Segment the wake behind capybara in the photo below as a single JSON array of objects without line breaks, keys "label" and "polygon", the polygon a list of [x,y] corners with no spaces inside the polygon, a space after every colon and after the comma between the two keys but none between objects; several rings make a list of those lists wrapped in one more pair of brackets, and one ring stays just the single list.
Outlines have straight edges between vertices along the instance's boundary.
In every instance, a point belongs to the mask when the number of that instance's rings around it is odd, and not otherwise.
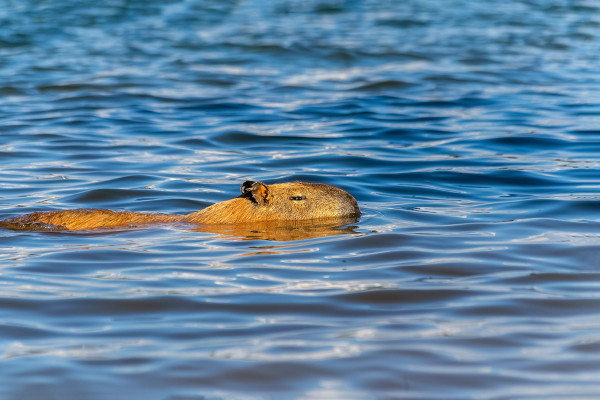
[{"label": "wake behind capybara", "polygon": [[342,189],[326,184],[299,182],[293,182],[267,185],[261,182],[245,181],[241,188],[242,194],[235,198],[215,204],[196,212],[185,215],[176,215],[153,213],[122,212],[100,209],[86,209],[36,212],[0,221],[0,226],[12,229],[25,230],[68,230],[72,231],[111,228],[131,228],[154,224],[179,222],[188,224],[205,225],[241,224],[260,222],[284,222],[303,221],[313,219],[340,218],[360,215],[360,210],[354,197]]}]

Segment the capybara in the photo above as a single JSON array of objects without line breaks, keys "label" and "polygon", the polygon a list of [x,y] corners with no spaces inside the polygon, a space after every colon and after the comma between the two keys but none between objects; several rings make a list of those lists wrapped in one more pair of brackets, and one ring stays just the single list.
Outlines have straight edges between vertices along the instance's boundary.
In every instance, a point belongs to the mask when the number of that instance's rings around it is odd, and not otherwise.
[{"label": "capybara", "polygon": [[241,187],[242,194],[235,198],[215,204],[196,212],[185,215],[174,215],[154,213],[120,212],[101,209],[88,209],[36,212],[19,217],[8,218],[0,222],[0,226],[22,230],[87,230],[107,228],[119,228],[136,227],[153,224],[178,222],[197,225],[226,224],[232,225],[237,224],[264,222],[289,222],[316,219],[351,217],[360,215],[359,207],[354,197],[342,189],[326,184],[299,182],[293,182],[267,185],[261,182],[245,181]]}]

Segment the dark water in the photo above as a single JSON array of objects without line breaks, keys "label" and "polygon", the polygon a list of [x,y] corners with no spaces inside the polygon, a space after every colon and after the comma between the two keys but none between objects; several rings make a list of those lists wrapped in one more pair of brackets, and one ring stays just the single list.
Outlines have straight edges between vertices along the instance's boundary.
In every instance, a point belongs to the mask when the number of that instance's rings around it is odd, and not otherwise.
[{"label": "dark water", "polygon": [[237,195],[244,179],[278,182],[301,179],[338,185],[355,195],[364,213],[360,220],[331,235],[283,236],[229,234],[172,226],[125,231],[72,233],[0,231],[0,399],[600,399],[600,4],[594,0],[386,1],[320,0],[255,1],[113,0],[104,2],[0,0],[0,219],[42,209],[103,208],[185,214]]}]

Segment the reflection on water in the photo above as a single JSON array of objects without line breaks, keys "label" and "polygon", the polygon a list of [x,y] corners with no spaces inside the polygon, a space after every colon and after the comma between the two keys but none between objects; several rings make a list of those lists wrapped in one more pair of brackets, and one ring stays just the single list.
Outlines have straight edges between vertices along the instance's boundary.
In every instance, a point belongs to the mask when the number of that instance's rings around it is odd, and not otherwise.
[{"label": "reflection on water", "polygon": [[356,230],[358,226],[347,226],[358,222],[358,218],[354,217],[347,218],[331,218],[314,220],[296,221],[292,223],[270,222],[263,222],[247,224],[231,225],[201,225],[193,228],[194,231],[200,232],[215,233],[230,239],[281,241],[295,241],[322,237],[353,234],[359,234]]}]

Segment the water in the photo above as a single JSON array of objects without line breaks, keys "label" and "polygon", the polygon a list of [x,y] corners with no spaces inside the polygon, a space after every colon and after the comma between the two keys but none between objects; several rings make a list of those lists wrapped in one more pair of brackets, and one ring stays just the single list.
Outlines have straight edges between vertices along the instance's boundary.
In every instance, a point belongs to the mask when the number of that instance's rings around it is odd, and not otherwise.
[{"label": "water", "polygon": [[387,1],[318,0],[254,1],[107,1],[103,2],[0,0],[0,219],[50,209],[101,208],[185,214],[237,195],[244,179],[272,182],[303,180],[339,185],[357,197],[364,215],[341,229],[276,232],[210,232],[199,227],[159,226],[146,229],[73,233],[0,231],[0,398],[5,399],[508,399],[591,399],[600,397],[600,145],[599,4],[593,0]]}]

